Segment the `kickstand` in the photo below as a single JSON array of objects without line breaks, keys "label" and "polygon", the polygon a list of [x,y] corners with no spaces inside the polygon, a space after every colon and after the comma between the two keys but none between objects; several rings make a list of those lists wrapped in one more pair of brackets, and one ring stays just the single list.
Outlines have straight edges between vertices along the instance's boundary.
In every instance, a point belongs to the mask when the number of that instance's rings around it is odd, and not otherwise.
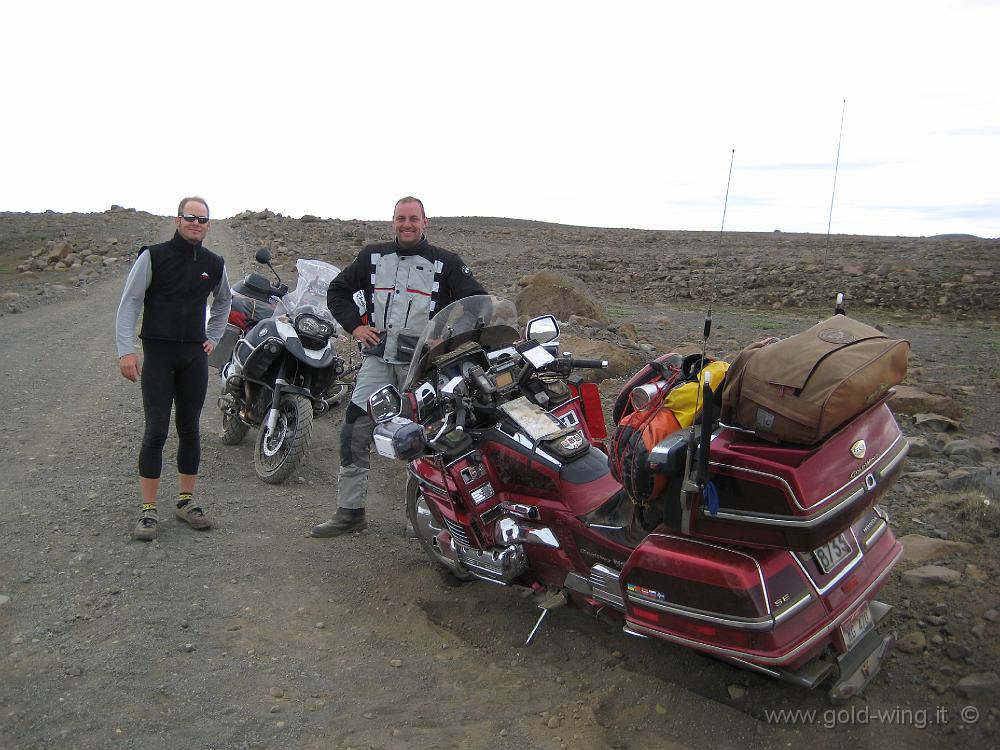
[{"label": "kickstand", "polygon": [[525,642],[524,646],[530,646],[533,642],[541,626],[552,610],[566,604],[568,599],[563,592],[558,592],[539,603],[538,607],[542,610],[539,617]]}]

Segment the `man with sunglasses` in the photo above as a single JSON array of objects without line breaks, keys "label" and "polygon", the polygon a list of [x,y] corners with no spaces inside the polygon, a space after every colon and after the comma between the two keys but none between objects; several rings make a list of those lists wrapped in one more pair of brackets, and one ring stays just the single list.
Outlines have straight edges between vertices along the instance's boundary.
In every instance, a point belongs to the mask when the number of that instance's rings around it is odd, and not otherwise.
[{"label": "man with sunglasses", "polygon": [[[148,542],[158,535],[157,495],[160,482],[163,447],[168,434],[171,410],[176,405],[175,425],[178,437],[177,467],[179,492],[175,515],[194,529],[209,529],[211,523],[193,496],[200,460],[199,422],[208,386],[208,357],[223,336],[231,305],[231,294],[223,259],[201,245],[210,228],[209,209],[204,199],[193,195],[180,201],[173,239],[156,245],[142,247],[126,281],[117,315],[116,334],[120,374],[130,381],[140,380],[146,424],[138,459],[142,512],[132,537]],[[133,346],[140,312],[144,361],[141,365]],[[213,299],[206,327],[206,308],[209,294]]]}]

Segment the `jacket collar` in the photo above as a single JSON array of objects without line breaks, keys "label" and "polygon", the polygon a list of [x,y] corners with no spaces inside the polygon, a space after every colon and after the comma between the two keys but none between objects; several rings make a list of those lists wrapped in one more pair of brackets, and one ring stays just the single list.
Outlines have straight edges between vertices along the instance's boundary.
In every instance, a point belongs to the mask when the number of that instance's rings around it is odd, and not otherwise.
[{"label": "jacket collar", "polygon": [[425,236],[423,234],[420,241],[417,244],[407,248],[400,246],[397,238],[394,238],[393,243],[394,244],[396,253],[402,256],[421,254],[429,244]]},{"label": "jacket collar", "polygon": [[185,251],[193,249],[195,257],[197,257],[198,250],[202,249],[202,244],[200,241],[197,243],[191,243],[179,234],[179,233],[176,229],[174,235],[170,242],[171,246],[178,250]]}]

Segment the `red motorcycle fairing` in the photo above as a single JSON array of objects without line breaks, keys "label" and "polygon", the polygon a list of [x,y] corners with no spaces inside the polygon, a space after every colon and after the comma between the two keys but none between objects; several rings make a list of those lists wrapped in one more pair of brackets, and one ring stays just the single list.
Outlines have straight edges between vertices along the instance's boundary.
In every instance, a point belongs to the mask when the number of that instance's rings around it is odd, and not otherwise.
[{"label": "red motorcycle fairing", "polygon": [[[793,551],[734,548],[671,534],[653,533],[635,550],[619,577],[625,594],[626,626],[641,634],[662,638],[719,656],[769,668],[796,669],[827,651],[844,654],[858,641],[848,644],[840,626],[870,601],[887,580],[889,572],[902,554],[902,546],[890,533],[883,517],[875,511],[866,512],[847,532],[851,552],[827,574],[822,573],[815,561]],[[874,621],[858,637],[873,630]]]},{"label": "red motorcycle fairing", "polygon": [[[816,447],[808,448],[767,443],[732,429],[724,429],[714,436],[711,446],[710,478],[718,493],[719,507],[715,514],[709,510],[702,496],[696,496],[684,528],[679,508],[665,507],[664,518],[672,529],[700,539],[751,547],[798,550],[809,553],[842,533],[859,514],[872,507],[896,481],[909,447],[885,402],[877,404]],[[664,503],[682,503],[680,496],[665,497]]]}]

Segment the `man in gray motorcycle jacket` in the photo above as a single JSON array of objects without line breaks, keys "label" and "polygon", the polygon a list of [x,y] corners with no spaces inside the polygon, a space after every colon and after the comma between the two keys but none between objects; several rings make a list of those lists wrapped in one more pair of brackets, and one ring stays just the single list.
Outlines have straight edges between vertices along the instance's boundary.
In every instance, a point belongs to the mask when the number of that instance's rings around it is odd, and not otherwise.
[{"label": "man in gray motorcycle jacket", "polygon": [[[367,245],[352,263],[335,278],[328,290],[328,306],[340,325],[362,344],[364,358],[341,432],[337,509],[333,518],[312,528],[311,536],[325,538],[366,529],[365,505],[374,425],[367,414],[367,400],[373,392],[390,383],[400,388],[405,378],[415,346],[425,326],[436,311],[459,299],[487,293],[458,255],[430,244],[422,233],[429,224],[420,199],[408,196],[396,202],[392,221],[395,238],[392,242]],[[354,299],[358,291],[364,295],[365,309],[363,315]]]}]

